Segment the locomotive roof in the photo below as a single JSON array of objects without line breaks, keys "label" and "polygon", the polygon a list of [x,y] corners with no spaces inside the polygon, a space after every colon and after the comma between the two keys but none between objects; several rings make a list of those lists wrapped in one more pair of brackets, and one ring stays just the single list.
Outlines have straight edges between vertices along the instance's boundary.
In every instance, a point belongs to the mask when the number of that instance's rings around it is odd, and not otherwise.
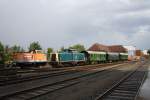
[{"label": "locomotive roof", "polygon": [[30,50],[32,51],[24,52],[26,51],[22,52],[13,52],[16,53],[27,53],[38,52],[42,52],[42,50]]},{"label": "locomotive roof", "polygon": [[62,51],[60,52],[76,52],[74,53],[78,52],[76,49],[65,49]]}]

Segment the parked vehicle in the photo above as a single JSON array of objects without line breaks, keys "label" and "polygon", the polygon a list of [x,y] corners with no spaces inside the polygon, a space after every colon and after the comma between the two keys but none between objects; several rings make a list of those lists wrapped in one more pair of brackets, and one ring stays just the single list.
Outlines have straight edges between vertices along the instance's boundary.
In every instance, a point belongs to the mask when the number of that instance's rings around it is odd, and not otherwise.
[{"label": "parked vehicle", "polygon": [[93,63],[99,63],[106,62],[106,52],[102,52],[92,51],[82,51],[82,53],[84,53],[86,59],[86,63],[92,64]]},{"label": "parked vehicle", "polygon": [[85,55],[82,53],[80,53],[75,50],[65,49],[67,50],[62,51],[58,53],[53,53],[50,55],[50,59],[49,60],[51,65],[55,66],[62,65],[60,66],[67,65],[76,65],[85,63]]},{"label": "parked vehicle", "polygon": [[119,53],[111,52],[107,52],[107,61],[111,62],[115,61],[119,61],[120,60],[119,57]]},{"label": "parked vehicle", "polygon": [[42,51],[40,50],[33,50],[35,51],[27,52],[17,52],[13,54],[13,62],[14,64],[19,66],[30,65],[45,65],[47,62],[47,58],[46,54],[42,53]]},{"label": "parked vehicle", "polygon": [[127,60],[128,58],[128,54],[126,53],[122,53],[108,52],[104,52],[100,51],[102,52],[94,51],[86,51],[78,52],[74,50],[67,50],[67,49],[63,51],[58,53],[52,53],[50,56],[50,57],[49,61],[52,66],[61,66],[72,65],[87,64],[95,64],[107,62],[122,61]]},{"label": "parked vehicle", "polygon": [[120,60],[125,61],[123,60],[128,60],[128,53],[119,53]]},{"label": "parked vehicle", "polygon": [[105,52],[99,51],[101,52],[95,51],[85,51],[79,52],[75,50],[71,49],[66,49],[63,51],[55,53],[51,53],[49,57],[47,57],[47,55],[41,52],[43,51],[39,50],[35,50],[30,52],[20,52],[14,53],[13,58],[13,62],[14,64],[19,66],[30,65],[45,65],[47,62],[54,67],[63,66],[73,66],[78,65],[91,64],[95,64],[107,62],[122,61],[127,60],[128,58],[128,54],[126,53],[107,52]]}]

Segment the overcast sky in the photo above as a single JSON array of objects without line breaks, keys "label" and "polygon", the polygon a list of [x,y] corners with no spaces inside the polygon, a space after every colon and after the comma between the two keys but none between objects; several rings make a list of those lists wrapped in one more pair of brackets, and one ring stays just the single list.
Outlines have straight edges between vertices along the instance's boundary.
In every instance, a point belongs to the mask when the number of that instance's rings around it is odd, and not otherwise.
[{"label": "overcast sky", "polygon": [[39,41],[43,48],[52,47],[57,49],[63,46],[67,47],[71,45],[79,43],[85,45],[87,49],[90,46],[94,43],[109,44],[107,45],[116,44],[129,45],[133,45],[139,48],[144,49],[150,48],[150,5],[150,0],[0,0],[0,41],[11,46],[15,44],[20,45],[27,48],[31,42],[35,41]]}]

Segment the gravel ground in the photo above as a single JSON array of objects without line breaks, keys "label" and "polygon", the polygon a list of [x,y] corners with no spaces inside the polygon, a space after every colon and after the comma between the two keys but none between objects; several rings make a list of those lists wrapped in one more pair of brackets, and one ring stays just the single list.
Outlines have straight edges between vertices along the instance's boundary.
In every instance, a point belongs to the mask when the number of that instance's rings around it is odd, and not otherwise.
[{"label": "gravel ground", "polygon": [[94,100],[94,99],[97,95],[101,93],[111,86],[111,85],[122,77],[129,72],[134,69],[137,64],[133,64],[135,65],[123,65],[127,67],[119,68],[121,69],[111,71],[107,73],[108,74],[102,72],[89,77],[84,78],[80,83],[70,87],[68,87],[64,89],[53,92],[35,99],[36,100]]},{"label": "gravel ground", "polygon": [[[28,89],[37,87],[45,85],[50,84],[63,80],[67,79],[71,77],[80,76],[83,74],[86,74],[90,72],[87,71],[84,71],[76,73],[62,75],[60,76],[55,76],[42,79],[41,79],[30,81],[25,82],[21,83],[15,84],[4,86],[0,86],[0,96],[3,96],[7,94],[11,94],[17,92],[21,90],[26,90]],[[124,65],[128,65],[130,64],[126,64]]]}]

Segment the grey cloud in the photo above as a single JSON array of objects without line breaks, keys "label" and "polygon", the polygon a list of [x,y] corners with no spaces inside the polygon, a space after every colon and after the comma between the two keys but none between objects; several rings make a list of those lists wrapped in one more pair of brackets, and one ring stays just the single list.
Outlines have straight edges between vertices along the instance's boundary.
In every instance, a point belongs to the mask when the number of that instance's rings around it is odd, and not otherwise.
[{"label": "grey cloud", "polygon": [[[132,45],[136,45],[142,48],[150,48],[147,44],[149,40],[148,39],[149,35],[145,34],[140,41],[139,43],[138,39],[140,35],[137,35],[141,27],[148,26],[150,22],[149,23],[150,11],[150,1],[146,0],[88,0],[30,0],[0,0],[0,40],[6,44],[11,44],[9,45],[18,44],[22,45],[26,48],[30,42],[35,41],[39,41],[44,48],[50,47],[54,47],[56,50],[62,46],[68,46],[73,44],[80,43],[85,44],[87,48],[93,43],[97,42],[107,44],[117,44]],[[143,33],[148,33],[149,29],[147,31]]]}]

